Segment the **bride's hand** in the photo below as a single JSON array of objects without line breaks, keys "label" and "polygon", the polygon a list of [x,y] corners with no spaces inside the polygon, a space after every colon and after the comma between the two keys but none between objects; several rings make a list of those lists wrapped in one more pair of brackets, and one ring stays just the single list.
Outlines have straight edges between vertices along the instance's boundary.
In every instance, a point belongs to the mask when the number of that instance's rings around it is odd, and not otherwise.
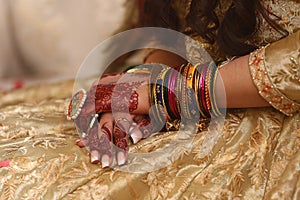
[{"label": "bride's hand", "polygon": [[75,120],[76,127],[82,134],[82,138],[77,141],[77,145],[81,147],[88,146],[90,151],[91,162],[96,163],[101,162],[103,167],[111,166],[115,157],[118,165],[126,164],[128,152],[128,138],[133,142],[131,143],[136,143],[142,139],[148,137],[154,130],[153,124],[148,116],[150,106],[149,101],[149,74],[145,73],[131,73],[123,74],[109,75],[103,77],[93,85],[87,93],[87,99],[84,104],[79,115]]},{"label": "bride's hand", "polygon": [[150,119],[147,115],[128,115],[124,113],[115,113],[114,116],[111,112],[102,114],[100,119],[84,138],[77,140],[76,144],[80,147],[87,146],[89,149],[91,162],[95,164],[100,162],[103,168],[106,167],[112,166],[115,159],[117,165],[124,165],[127,161],[128,155],[129,139],[132,143],[136,143],[142,139],[147,137],[151,134],[154,129]]}]

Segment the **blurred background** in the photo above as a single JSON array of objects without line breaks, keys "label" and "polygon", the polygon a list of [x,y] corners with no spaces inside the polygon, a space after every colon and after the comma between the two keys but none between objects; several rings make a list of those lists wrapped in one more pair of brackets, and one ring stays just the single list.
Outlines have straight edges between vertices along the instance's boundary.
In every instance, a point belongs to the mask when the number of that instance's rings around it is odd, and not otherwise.
[{"label": "blurred background", "polygon": [[75,78],[76,73],[84,59],[93,48],[102,41],[108,38],[121,24],[125,10],[124,5],[125,0],[112,0],[108,1],[102,0],[0,0],[0,90],[7,90],[25,86],[31,84]]}]

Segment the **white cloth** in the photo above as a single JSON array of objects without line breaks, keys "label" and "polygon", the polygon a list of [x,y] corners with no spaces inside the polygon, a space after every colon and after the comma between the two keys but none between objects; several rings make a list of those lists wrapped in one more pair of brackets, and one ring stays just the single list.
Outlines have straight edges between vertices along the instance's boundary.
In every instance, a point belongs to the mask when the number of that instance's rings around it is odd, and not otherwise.
[{"label": "white cloth", "polygon": [[122,16],[124,12],[122,5],[125,0],[112,0],[108,1],[100,0],[10,0],[0,0],[0,83],[5,80],[18,78],[34,80],[52,79],[53,80],[69,78],[74,78],[78,68],[90,51],[98,44],[109,37],[112,32],[117,29],[122,21]]}]

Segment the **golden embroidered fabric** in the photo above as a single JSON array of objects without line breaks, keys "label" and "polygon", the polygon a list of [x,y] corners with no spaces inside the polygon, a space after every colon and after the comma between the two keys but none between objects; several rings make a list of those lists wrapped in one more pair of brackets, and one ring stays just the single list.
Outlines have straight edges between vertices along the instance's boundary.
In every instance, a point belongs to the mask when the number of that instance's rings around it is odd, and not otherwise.
[{"label": "golden embroidered fabric", "polygon": [[[286,116],[273,108],[245,109],[236,109],[228,110],[224,124],[218,124],[205,131],[193,135],[187,134],[183,131],[158,134],[130,147],[130,153],[146,153],[144,157],[136,158],[138,162],[129,161],[129,166],[118,169],[103,169],[98,165],[90,164],[87,150],[78,148],[74,143],[78,136],[73,123],[66,120],[65,109],[72,95],[73,81],[68,81],[61,83],[40,85],[0,94],[0,161],[10,160],[9,166],[0,168],[0,199],[8,200],[13,199],[124,199],[189,199],[300,199],[300,114],[296,113],[292,116]],[[289,98],[299,102],[298,94],[295,90],[296,79],[284,78],[277,84],[276,80],[282,75],[272,73],[271,78],[280,91],[293,91],[284,94]],[[284,16],[296,16],[295,10],[300,11],[299,1],[265,1],[272,3],[273,8],[277,8]],[[167,165],[154,171],[139,173],[132,173],[127,171],[142,169],[152,169],[156,163],[166,163]],[[157,152],[160,148],[167,152],[148,157],[148,153]],[[281,10],[281,2],[291,2],[291,6],[286,6],[287,10]],[[185,145],[174,145],[170,148],[172,142]],[[288,70],[284,64],[281,70]]]},{"label": "golden embroidered fabric", "polygon": [[[287,115],[291,116],[295,112],[300,111],[300,104],[296,102],[300,100],[300,94],[297,93],[300,91],[300,83],[297,77],[297,72],[290,69],[293,64],[291,60],[286,63],[284,63],[285,57],[292,54],[284,53],[282,48],[275,47],[276,51],[276,54],[271,54],[269,49],[273,49],[274,45],[270,45],[272,46],[263,47],[250,54],[249,63],[250,71],[254,82],[258,90],[260,95],[264,98],[275,108],[281,112]],[[291,38],[295,39],[296,37],[299,41],[299,36],[298,38],[293,35],[278,42],[283,45],[289,47],[286,49],[292,49],[292,42],[297,45],[297,41],[293,40],[289,42],[287,41]],[[289,84],[290,87],[285,89],[281,90],[283,82],[286,82],[286,79],[290,79]],[[272,74],[276,73],[281,73],[282,74],[275,76]],[[285,94],[291,93],[288,98]],[[273,82],[270,77],[275,77]],[[290,97],[296,97],[294,101]],[[296,78],[296,83],[292,84],[294,81]],[[296,48],[296,54],[299,54]],[[293,73],[287,73],[283,71],[291,72]],[[288,65],[283,68],[284,64]],[[280,81],[275,81],[277,78]],[[275,45],[278,45],[277,41]],[[296,35],[298,36],[300,32]],[[279,65],[279,67],[275,67]]]}]

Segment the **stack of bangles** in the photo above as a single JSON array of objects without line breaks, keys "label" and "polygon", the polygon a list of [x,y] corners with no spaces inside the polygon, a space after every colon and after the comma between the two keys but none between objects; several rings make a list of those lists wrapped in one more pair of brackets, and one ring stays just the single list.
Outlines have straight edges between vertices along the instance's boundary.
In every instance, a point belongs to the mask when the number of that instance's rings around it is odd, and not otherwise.
[{"label": "stack of bangles", "polygon": [[196,124],[200,131],[206,128],[210,118],[221,116],[221,112],[217,105],[216,99],[215,88],[218,69],[217,65],[213,62],[209,62],[211,63],[197,64],[194,66],[190,64],[180,66],[172,68],[164,65],[156,65],[152,68],[150,82],[151,82],[150,93],[150,101],[153,109],[152,113],[158,124],[165,124],[166,130],[178,130],[180,122],[187,121],[193,121],[197,120]]},{"label": "stack of bangles", "polygon": [[[217,105],[216,99],[215,88],[218,71],[218,66],[213,62],[208,63],[194,65],[188,64],[174,67],[170,67],[161,64],[141,65],[126,71],[128,73],[138,73],[142,71],[149,73],[150,70],[150,100],[151,108],[149,112],[153,127],[152,133],[164,130],[171,131],[179,130],[186,122],[196,124],[197,130],[201,131],[206,128],[211,119],[223,115]],[[85,132],[93,127],[97,119],[100,114],[97,110],[110,110],[110,105],[111,101],[106,100],[108,104],[98,104],[94,97],[87,98],[86,90],[79,90],[73,97],[69,105],[67,112],[68,119],[76,120],[77,127],[87,127],[83,124],[89,124],[89,126],[81,131]],[[91,119],[84,117],[78,119],[78,117],[84,104],[87,105],[95,106],[95,111]],[[121,100],[119,107],[122,111],[126,106]],[[106,88],[111,94],[115,85],[111,85],[110,87]],[[101,90],[101,86],[97,85],[97,90]],[[97,99],[107,96],[105,93]],[[132,101],[136,102],[138,98],[133,98]],[[135,103],[133,108],[137,108]],[[130,88],[127,92],[132,90]]]}]

